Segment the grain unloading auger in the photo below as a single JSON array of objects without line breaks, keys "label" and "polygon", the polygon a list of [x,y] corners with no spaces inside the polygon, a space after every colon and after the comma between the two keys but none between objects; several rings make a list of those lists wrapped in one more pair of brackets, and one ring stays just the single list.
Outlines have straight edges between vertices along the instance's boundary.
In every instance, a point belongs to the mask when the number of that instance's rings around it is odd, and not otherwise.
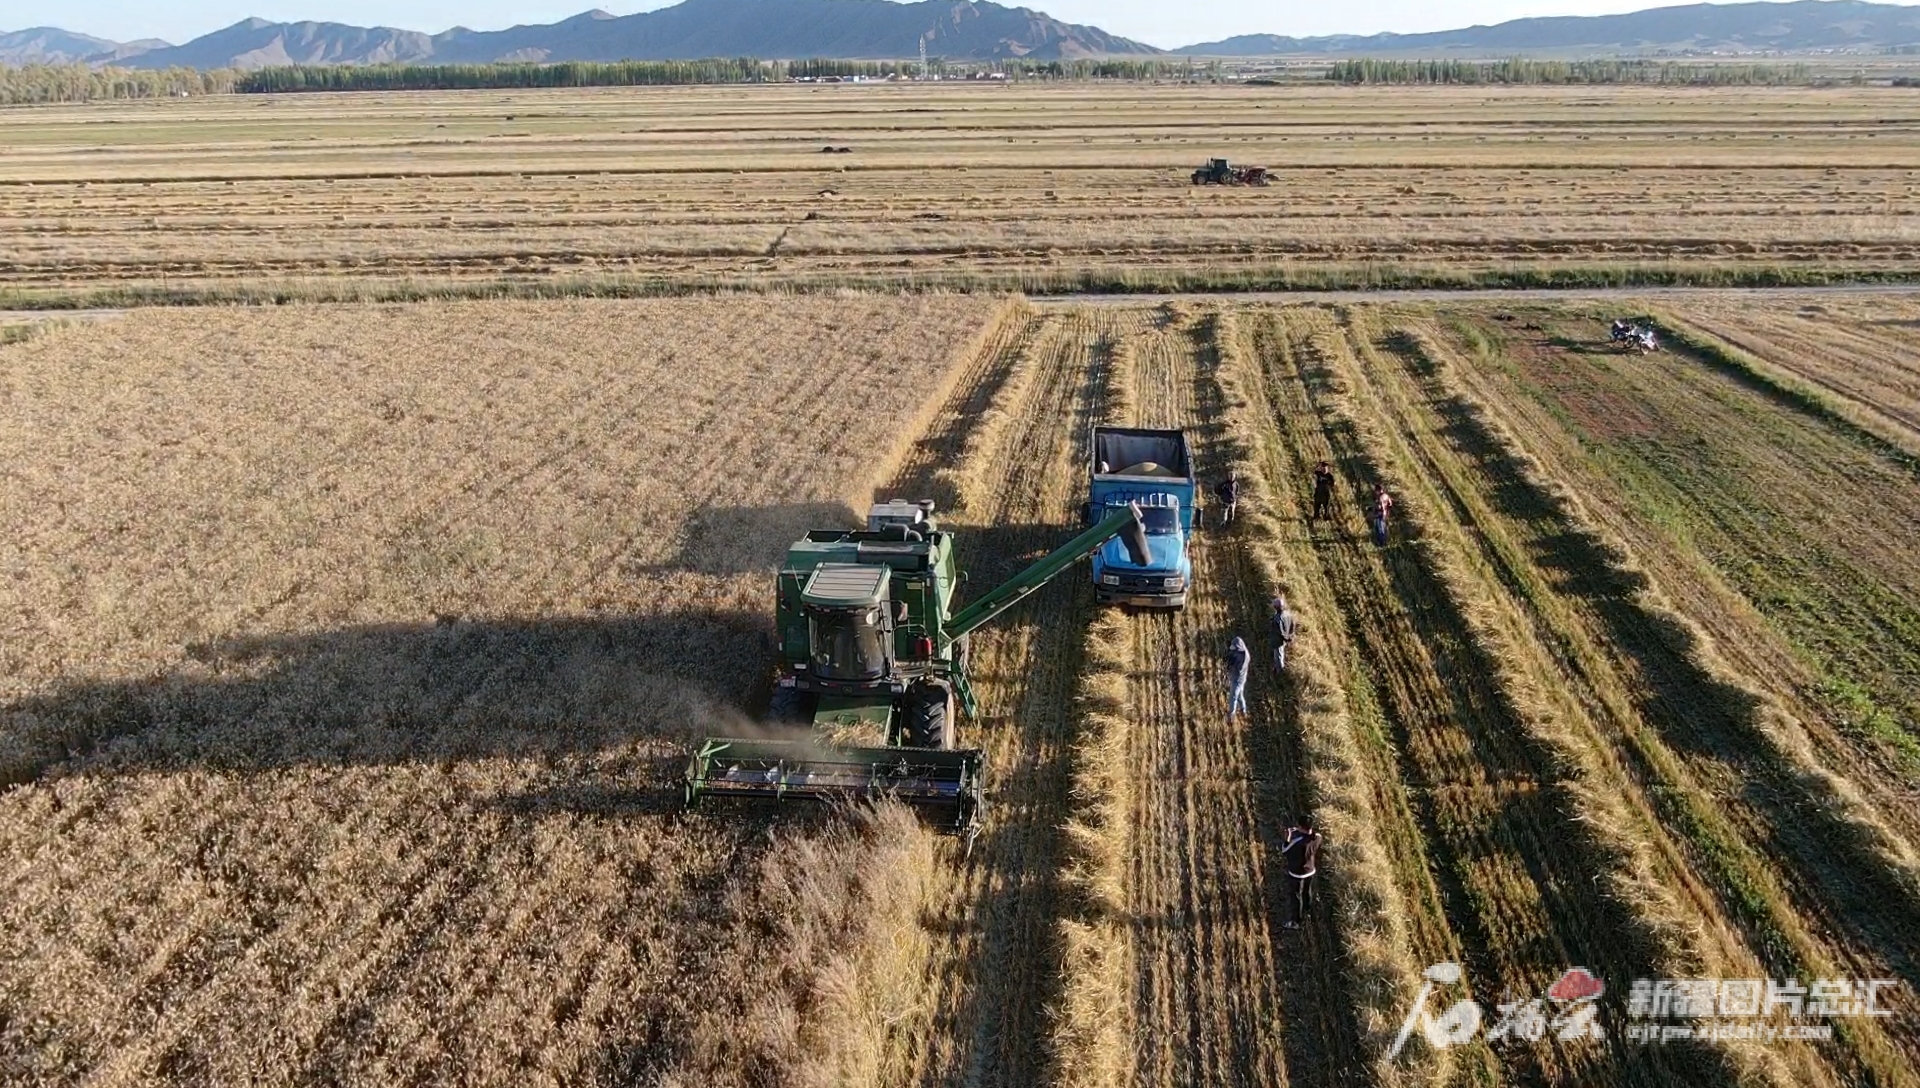
[{"label": "grain unloading auger", "polygon": [[[866,529],[814,531],[791,547],[778,577],[777,623],[781,658],[770,715],[776,722],[814,727],[808,740],[707,737],[692,755],[685,774],[685,798],[690,807],[707,797],[836,800],[897,799],[921,809],[971,840],[984,819],[985,753],[956,747],[957,712],[976,713],[969,675],[968,636],[1118,534],[1144,564],[1148,547],[1138,507],[1124,507],[964,608],[954,611],[953,599],[959,580],[952,534],[938,527],[931,502],[893,502],[873,506]],[[885,746],[847,746],[831,739],[858,729],[885,738]]]}]

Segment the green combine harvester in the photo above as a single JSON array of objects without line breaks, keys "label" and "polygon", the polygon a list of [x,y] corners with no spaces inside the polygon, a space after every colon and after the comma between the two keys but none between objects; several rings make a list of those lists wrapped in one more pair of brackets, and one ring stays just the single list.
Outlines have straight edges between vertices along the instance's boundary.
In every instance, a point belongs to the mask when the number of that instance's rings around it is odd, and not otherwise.
[{"label": "green combine harvester", "polygon": [[[707,796],[754,799],[875,800],[891,797],[931,813],[971,843],[983,820],[985,754],[956,747],[957,713],[975,714],[976,702],[968,674],[968,636],[1117,535],[1142,566],[1149,557],[1139,508],[1123,507],[999,587],[955,612],[953,596],[962,577],[955,562],[953,534],[938,527],[932,502],[893,501],[872,506],[866,530],[815,530],[791,547],[778,577],[777,623],[781,658],[770,714],[777,723],[814,726],[809,740],[706,738],[692,756],[685,775],[685,800],[691,807]],[[845,746],[830,739],[853,730],[885,738],[885,746]]]}]

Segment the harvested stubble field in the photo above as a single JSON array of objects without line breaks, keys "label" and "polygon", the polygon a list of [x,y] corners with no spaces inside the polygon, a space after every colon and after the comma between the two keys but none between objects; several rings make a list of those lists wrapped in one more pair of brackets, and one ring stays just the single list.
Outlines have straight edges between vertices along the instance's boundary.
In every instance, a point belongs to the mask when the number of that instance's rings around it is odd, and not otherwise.
[{"label": "harvested stubble field", "polygon": [[[1920,89],[1477,89],[1027,85],[868,85],[277,96],[0,110],[0,288],[40,295],[112,287],[309,292],[496,282],[584,291],[721,283],[1196,284],[1231,281],[1332,283],[1483,275],[1617,277],[1650,265],[1697,278],[1909,275],[1920,250]],[[1186,175],[1212,154],[1272,167],[1277,181],[1268,189],[1194,189]]]},{"label": "harvested stubble field", "polygon": [[[1601,310],[1539,304],[1028,306],[929,297],[149,311],[0,348],[11,522],[28,527],[10,560],[5,723],[11,786],[1,797],[0,1078],[13,1082],[1012,1085],[1914,1084],[1920,1075],[1920,866],[1914,685],[1920,638],[1910,361],[1911,299],[1817,295],[1762,314],[1730,295],[1653,308],[1675,350],[1647,358],[1610,351]],[[978,590],[1069,536],[1078,518],[1089,424],[1186,426],[1204,476],[1238,468],[1249,494],[1240,524],[1197,537],[1195,602],[1177,616],[1097,611],[1080,574],[1058,579],[974,644],[982,710],[963,740],[990,753],[994,810],[971,856],[902,817],[673,811],[674,756],[690,728],[750,717],[764,696],[769,571],[787,538],[875,490],[946,502]],[[1896,977],[1895,1018],[1840,1020],[1826,1043],[1645,1045],[1624,1038],[1626,984],[1657,977]],[[1447,959],[1490,1010],[1585,965],[1609,983],[1603,1043],[1483,1043],[1381,1062],[1428,964]],[[1291,673],[1256,676],[1251,720],[1227,724],[1222,650],[1283,591],[1306,620]],[[1278,836],[1305,809],[1327,829],[1321,908],[1301,932],[1284,931]],[[1400,539],[1374,549],[1357,512],[1375,478],[1401,498]],[[1345,481],[1335,524],[1307,524],[1308,467],[1326,458]]]}]

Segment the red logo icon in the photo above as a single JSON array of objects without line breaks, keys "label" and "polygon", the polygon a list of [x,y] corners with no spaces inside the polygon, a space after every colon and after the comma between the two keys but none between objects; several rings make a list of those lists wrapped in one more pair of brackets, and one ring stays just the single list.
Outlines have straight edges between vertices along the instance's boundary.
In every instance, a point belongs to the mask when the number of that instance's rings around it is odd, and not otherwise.
[{"label": "red logo icon", "polygon": [[1605,984],[1582,966],[1570,969],[1548,989],[1547,996],[1555,1001],[1570,1002],[1597,997],[1605,991]]}]

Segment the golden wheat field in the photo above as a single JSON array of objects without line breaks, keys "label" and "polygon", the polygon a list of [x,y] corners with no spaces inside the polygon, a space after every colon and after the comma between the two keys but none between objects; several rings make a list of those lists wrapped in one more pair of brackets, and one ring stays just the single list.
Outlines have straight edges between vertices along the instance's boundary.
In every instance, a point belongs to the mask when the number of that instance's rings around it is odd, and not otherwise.
[{"label": "golden wheat field", "polygon": [[[1072,304],[934,295],[144,309],[93,325],[50,325],[0,349],[0,508],[7,513],[0,710],[0,1081],[9,1084],[1102,1085],[1904,1085],[1920,1079],[1919,565],[1912,294],[1723,295],[1609,301]],[[1074,533],[1092,423],[1187,428],[1203,477],[1245,480],[1242,518],[1195,537],[1195,599],[1179,614],[1101,611],[1076,570],[980,634],[972,656],[982,707],[961,738],[989,754],[992,814],[972,852],[901,813],[680,807],[676,775],[692,736],[747,726],[766,706],[773,567],[788,540],[884,494],[940,499],[978,593]],[[1893,978],[1889,1017],[1833,1017],[1826,1041],[1640,1043],[1625,1032],[1634,978]],[[1464,966],[1447,998],[1512,1003],[1581,965],[1606,982],[1600,1039],[1392,1045],[1430,963]],[[1223,649],[1284,592],[1305,622],[1289,673],[1256,672],[1250,718],[1228,722]],[[1280,836],[1305,811],[1327,834],[1319,905],[1301,931],[1286,930]],[[1609,347],[1605,320],[1631,310],[1659,324],[1669,350],[1645,357]],[[1395,540],[1375,548],[1358,513],[1373,480],[1400,498]],[[1326,459],[1341,479],[1333,522],[1308,523],[1309,467]]]},{"label": "golden wheat field", "polygon": [[[1795,278],[1883,274],[1910,267],[1920,246],[1913,213],[1920,204],[1920,88],[1399,88],[923,84],[267,96],[0,110],[0,288],[25,295],[86,289],[319,290],[492,281],[535,286],[736,284],[1201,285],[1238,278],[1273,283],[1562,276],[1602,283],[1622,269],[1656,262],[1701,277]],[[1213,155],[1272,168],[1276,184],[1259,190],[1191,186],[1188,174]]]},{"label": "golden wheat field", "polygon": [[949,297],[162,311],[53,331],[3,349],[0,506],[6,521],[0,799],[0,1080],[10,1084],[291,1083],[764,1083],[769,1076],[842,1084],[860,1060],[846,1033],[870,996],[851,984],[920,879],[922,839],[894,815],[826,828],[683,818],[672,782],[691,736],[744,718],[766,680],[765,571],[804,528],[845,522],[938,406],[975,340],[1010,317],[997,302]]}]

